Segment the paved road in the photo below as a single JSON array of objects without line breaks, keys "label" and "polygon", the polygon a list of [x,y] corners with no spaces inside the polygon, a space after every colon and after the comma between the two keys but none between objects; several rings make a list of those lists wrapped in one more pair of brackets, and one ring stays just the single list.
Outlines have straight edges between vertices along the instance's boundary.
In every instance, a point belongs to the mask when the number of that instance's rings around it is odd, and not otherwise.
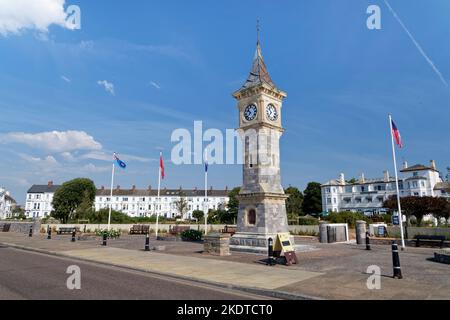
[{"label": "paved road", "polygon": [[[0,300],[21,299],[62,299],[66,300],[75,299],[83,300],[88,299],[113,299],[162,300],[177,299],[196,300],[200,299],[215,300],[232,300],[265,299],[258,296],[216,288],[186,281],[181,281],[143,273],[56,257],[8,248],[0,246]],[[81,290],[67,290],[66,282],[70,274],[66,274],[66,269],[72,265],[78,265],[81,270]]]}]

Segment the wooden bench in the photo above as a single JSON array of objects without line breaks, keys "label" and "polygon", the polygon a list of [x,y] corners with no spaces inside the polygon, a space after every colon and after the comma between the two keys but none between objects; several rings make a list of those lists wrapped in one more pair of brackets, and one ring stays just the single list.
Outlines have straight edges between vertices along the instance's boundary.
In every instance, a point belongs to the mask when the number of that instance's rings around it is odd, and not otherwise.
[{"label": "wooden bench", "polygon": [[133,225],[132,229],[131,227],[129,233],[131,235],[132,235],[139,234],[137,235],[148,234],[150,231],[150,226],[146,225]]},{"label": "wooden bench", "polygon": [[169,232],[171,235],[178,235],[185,231],[190,230],[190,227],[186,226],[179,226],[177,225],[173,227],[171,226],[170,225]]},{"label": "wooden bench", "polygon": [[71,235],[75,229],[76,234],[77,233],[79,233],[79,228],[70,227],[72,228],[66,227],[62,227],[64,228],[59,228],[57,232],[58,235],[62,235],[69,234]]},{"label": "wooden bench", "polygon": [[232,236],[237,232],[237,228],[236,227],[226,226],[225,227],[221,232],[226,234],[230,234]]},{"label": "wooden bench", "polygon": [[440,242],[440,246],[441,250],[443,248],[445,239],[446,239],[445,236],[429,235],[416,235],[415,237],[416,243],[416,247],[420,247],[420,241],[426,241],[435,242],[439,241]]}]

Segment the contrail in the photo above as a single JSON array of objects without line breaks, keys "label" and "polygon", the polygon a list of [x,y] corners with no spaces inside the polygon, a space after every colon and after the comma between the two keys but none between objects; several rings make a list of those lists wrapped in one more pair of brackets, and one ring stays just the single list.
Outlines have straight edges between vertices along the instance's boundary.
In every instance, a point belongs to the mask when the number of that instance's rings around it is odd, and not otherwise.
[{"label": "contrail", "polygon": [[433,62],[427,55],[420,45],[415,39],[413,36],[404,24],[397,14],[390,5],[388,1],[389,0],[384,0],[385,3],[395,18],[399,23],[408,35],[424,58],[425,58],[428,63],[439,77],[445,86],[448,87],[448,83],[447,82],[440,71],[438,69]]}]

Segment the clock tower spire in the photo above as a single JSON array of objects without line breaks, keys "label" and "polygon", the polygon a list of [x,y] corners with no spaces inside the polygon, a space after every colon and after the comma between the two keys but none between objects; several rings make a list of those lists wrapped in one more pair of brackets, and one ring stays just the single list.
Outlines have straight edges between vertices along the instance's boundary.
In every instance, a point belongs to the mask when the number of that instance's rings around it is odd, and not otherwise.
[{"label": "clock tower spire", "polygon": [[287,198],[281,183],[280,162],[280,150],[279,141],[284,131],[282,124],[282,108],[283,100],[287,97],[286,93],[278,89],[270,76],[263,58],[259,36],[259,22],[258,24],[258,40],[251,70],[246,81],[240,89],[232,95],[237,101],[239,113],[239,133],[243,142],[244,151],[243,184],[239,196],[239,207],[237,232],[232,238],[230,244],[232,250],[258,252],[267,252],[267,243],[269,238],[276,239],[277,234],[289,232],[285,202]]}]

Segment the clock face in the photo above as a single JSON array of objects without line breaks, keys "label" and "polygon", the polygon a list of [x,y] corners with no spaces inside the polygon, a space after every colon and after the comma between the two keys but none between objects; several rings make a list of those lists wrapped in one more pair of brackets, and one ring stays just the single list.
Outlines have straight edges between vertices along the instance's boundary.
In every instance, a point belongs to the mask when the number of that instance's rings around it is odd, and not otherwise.
[{"label": "clock face", "polygon": [[244,116],[247,121],[251,121],[255,119],[258,113],[256,105],[252,104],[252,105],[247,106],[244,112]]},{"label": "clock face", "polygon": [[278,118],[278,112],[276,108],[273,104],[269,104],[266,109],[266,113],[269,120],[274,121],[276,121]]}]

